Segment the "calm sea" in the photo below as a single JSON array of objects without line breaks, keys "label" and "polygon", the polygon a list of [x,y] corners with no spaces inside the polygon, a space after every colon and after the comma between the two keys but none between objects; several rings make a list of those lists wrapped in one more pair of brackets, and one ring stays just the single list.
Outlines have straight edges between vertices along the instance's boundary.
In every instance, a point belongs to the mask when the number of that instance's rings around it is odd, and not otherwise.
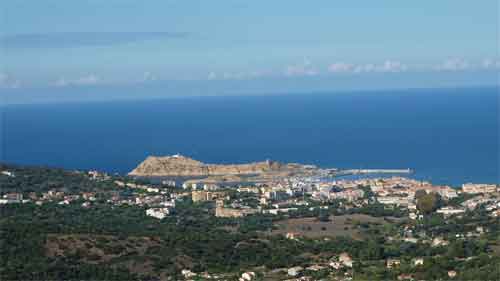
[{"label": "calm sea", "polygon": [[110,172],[127,173],[148,155],[166,155],[180,153],[206,162],[223,163],[238,163],[268,159],[314,164],[324,167],[353,168],[411,168],[416,170],[415,177],[439,183],[458,185],[465,182],[478,182],[499,183],[499,142],[498,97],[496,88],[420,90],[307,94],[224,97],[195,97],[159,100],[31,105],[13,105],[3,107],[2,161],[23,164],[45,165],[75,169],[96,169]]}]

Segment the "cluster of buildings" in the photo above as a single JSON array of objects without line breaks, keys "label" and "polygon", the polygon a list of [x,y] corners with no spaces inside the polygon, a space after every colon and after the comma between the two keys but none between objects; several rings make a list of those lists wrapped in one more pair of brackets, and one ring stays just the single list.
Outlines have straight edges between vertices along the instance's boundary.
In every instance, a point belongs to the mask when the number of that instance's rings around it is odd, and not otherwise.
[{"label": "cluster of buildings", "polygon": [[26,203],[34,202],[37,205],[41,205],[45,203],[56,202],[60,205],[65,205],[69,204],[74,201],[81,199],[89,201],[96,201],[95,192],[83,192],[80,194],[69,194],[63,191],[54,190],[50,190],[42,193],[40,197],[34,192],[27,193],[27,197],[21,193],[15,192],[4,194],[0,199],[0,204]]},{"label": "cluster of buildings", "polygon": [[419,181],[412,179],[400,177],[391,177],[393,178],[375,179],[366,179],[358,181],[358,185],[369,186],[372,192],[376,194],[376,197],[401,197],[403,202],[406,199],[410,201],[414,199],[416,191],[424,191],[427,193],[436,193],[445,199],[451,199],[458,196],[457,190],[449,186],[437,185],[432,185],[431,183],[423,181]]},{"label": "cluster of buildings", "polygon": [[[416,192],[437,193],[446,201],[450,201],[463,193],[473,197],[464,202],[459,206],[445,206],[438,209],[437,213],[447,216],[458,215],[464,213],[468,210],[474,210],[479,206],[484,206],[491,215],[496,217],[500,216],[500,209],[499,190],[498,185],[466,183],[459,189],[403,177],[343,179],[335,180],[319,176],[291,176],[272,179],[265,183],[227,188],[222,188],[219,184],[188,181],[182,184],[182,189],[177,189],[173,192],[164,186],[177,188],[177,182],[173,180],[165,180],[161,182],[163,186],[158,185],[142,184],[120,180],[113,181],[116,186],[133,191],[127,196],[122,196],[119,192],[105,199],[108,203],[119,205],[125,204],[143,206],[147,208],[146,214],[160,219],[169,215],[175,208],[175,201],[190,197],[193,202],[217,202],[215,210],[215,217],[241,217],[258,213],[276,215],[296,211],[302,206],[307,205],[312,201],[316,201],[315,205],[335,200],[344,200],[356,206],[360,206],[376,202],[385,205],[393,205],[408,208],[410,218],[415,219],[421,217],[416,210]],[[55,201],[59,204],[69,204],[74,201],[84,199],[83,206],[90,207],[97,198],[96,192],[83,192],[79,194],[67,194],[61,190],[51,190],[38,196],[32,192],[26,199],[19,193],[4,194],[0,199],[0,204],[33,202],[39,205]],[[238,202],[238,196],[230,198],[229,194],[236,192],[241,195],[248,194],[258,199],[257,205],[248,205],[244,202]],[[99,181],[112,179],[109,175],[95,171],[86,172],[89,179]],[[12,177],[16,176],[10,171],[1,171],[2,175]]]},{"label": "cluster of buildings", "polygon": [[[226,188],[224,192],[219,185],[211,183],[183,183],[183,189],[190,189],[191,198],[193,202],[204,202],[208,201],[217,202],[215,210],[215,217],[241,217],[253,214],[259,213],[276,215],[296,211],[300,206],[309,205],[309,199],[320,203],[341,199],[358,206],[364,205],[376,202],[385,205],[392,205],[407,208],[411,219],[423,218],[418,212],[416,205],[416,192],[436,193],[447,202],[457,197],[462,193],[478,196],[464,202],[461,206],[445,206],[437,210],[437,213],[447,216],[462,214],[468,209],[472,210],[480,205],[486,204],[486,208],[495,216],[499,215],[500,204],[497,186],[484,184],[464,184],[462,190],[442,185],[433,185],[428,182],[402,177],[376,178],[363,178],[352,180],[326,180],[322,178],[310,176],[311,177],[294,177],[284,178],[255,185],[240,186],[233,188],[237,193],[250,195],[258,199],[258,206],[248,206],[234,198],[230,198]],[[372,193],[368,199],[367,190]]]},{"label": "cluster of buildings", "polygon": [[148,185],[139,184],[135,183],[126,182],[115,180],[117,181],[114,181],[115,184],[120,187],[126,187],[134,189],[139,189],[143,190],[147,192],[158,193],[162,191],[159,188]]},{"label": "cluster of buildings", "polygon": [[103,173],[95,170],[92,170],[87,172],[88,177],[92,180],[101,181],[109,180],[111,178],[107,173]]},{"label": "cluster of buildings", "polygon": [[223,200],[217,200],[216,204],[215,215],[217,217],[236,218],[254,214],[262,212],[261,211],[261,209],[253,208],[247,206],[241,205],[238,206],[238,208],[230,207],[225,207],[224,204]]},{"label": "cluster of buildings", "polygon": [[[364,178],[349,180],[333,180],[310,176],[283,178],[255,185],[238,186],[228,189],[212,183],[185,183],[175,191],[159,186],[114,180],[117,189],[102,197],[98,191],[69,194],[62,190],[53,189],[42,193],[7,193],[0,196],[0,204],[25,203],[32,202],[39,205],[49,202],[65,205],[78,201],[84,207],[91,207],[97,200],[114,205],[132,205],[144,207],[146,215],[158,219],[164,219],[175,212],[176,202],[189,198],[195,203],[208,202],[215,202],[214,216],[224,218],[239,218],[256,214],[279,215],[298,211],[300,207],[308,206],[308,210],[327,209],[329,201],[343,200],[355,206],[376,203],[404,207],[408,209],[410,218],[416,220],[423,217],[417,212],[416,199],[418,192],[439,194],[447,203],[465,193],[467,200],[453,205],[448,204],[436,210],[436,213],[446,216],[461,215],[468,211],[473,211],[481,207],[493,217],[500,217],[500,191],[498,185],[466,183],[459,189],[441,185],[433,185],[428,182],[401,177],[379,178]],[[282,271],[292,280],[307,280],[308,273],[321,270],[327,270],[333,272],[352,268],[354,261],[346,252],[331,258],[327,263],[314,264],[309,266],[293,266]],[[414,235],[411,229],[405,229],[403,234],[396,238],[412,243],[422,242],[434,247],[446,246],[449,242],[442,237],[425,237],[421,239],[424,235]],[[184,269],[182,273],[186,279],[205,278],[217,278],[217,275],[201,274],[194,273]],[[94,171],[86,173],[90,179],[98,181],[112,179],[108,175]],[[401,266],[402,261],[398,259],[389,259],[385,261],[386,268],[393,269]],[[255,272],[249,271],[241,274],[239,281],[249,281],[257,279]],[[475,231],[465,232],[464,236],[481,235],[486,230],[479,226]],[[421,257],[411,260],[411,266],[421,266],[425,263]],[[177,187],[176,181],[162,181],[162,186]],[[16,177],[12,172],[2,171],[3,176]],[[286,238],[297,239],[293,233],[288,233]],[[449,271],[449,277],[456,277],[456,271]],[[254,203],[249,203],[248,198],[252,199]],[[410,276],[401,276],[402,280]]]},{"label": "cluster of buildings", "polygon": [[499,192],[500,190],[497,185],[489,184],[479,184],[467,183],[462,185],[462,192],[472,194],[484,193],[482,194],[488,193],[492,193]]},{"label": "cluster of buildings", "polygon": [[191,193],[191,197],[193,202],[198,202],[215,201],[215,200],[227,198],[226,192],[220,191],[206,191],[202,190],[198,191],[199,190],[193,190]]},{"label": "cluster of buildings", "polygon": [[30,201],[26,199],[23,199],[23,195],[20,193],[7,193],[9,194],[4,194],[0,199],[0,204],[20,203],[25,203]]},{"label": "cluster of buildings", "polygon": [[[277,268],[266,274],[278,274],[286,279],[281,279],[279,280],[294,281],[310,281],[315,280],[310,275],[315,272],[322,271],[326,271],[330,273],[341,273],[344,278],[347,278],[341,280],[349,280],[352,278],[352,274],[349,269],[353,268],[353,260],[348,253],[344,252],[331,258],[328,262],[313,264],[306,266],[294,266],[287,268]],[[207,280],[233,280],[227,276],[223,276],[223,274],[210,274],[206,272],[196,273],[189,269],[182,269],[181,273],[185,280],[200,280],[201,278]],[[261,280],[263,277],[254,271],[245,271],[238,276],[237,281],[248,281]]]},{"label": "cluster of buildings", "polygon": [[13,172],[6,170],[4,170],[0,172],[0,174],[10,177],[15,177],[15,174]]},{"label": "cluster of buildings", "polygon": [[335,186],[326,186],[317,191],[312,192],[312,198],[319,200],[331,200],[342,199],[346,200],[350,202],[354,202],[359,199],[363,198],[365,193],[362,189],[350,187],[344,188],[339,188]]}]

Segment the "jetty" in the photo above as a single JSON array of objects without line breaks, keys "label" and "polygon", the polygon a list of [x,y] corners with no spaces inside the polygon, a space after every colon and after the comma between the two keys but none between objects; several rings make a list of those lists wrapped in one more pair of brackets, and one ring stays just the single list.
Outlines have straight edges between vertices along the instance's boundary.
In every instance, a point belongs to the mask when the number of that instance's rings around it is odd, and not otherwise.
[{"label": "jetty", "polygon": [[406,168],[408,169],[350,169],[344,170],[332,169],[328,170],[328,174],[331,176],[342,176],[353,175],[374,174],[410,174],[414,172],[412,169]]}]

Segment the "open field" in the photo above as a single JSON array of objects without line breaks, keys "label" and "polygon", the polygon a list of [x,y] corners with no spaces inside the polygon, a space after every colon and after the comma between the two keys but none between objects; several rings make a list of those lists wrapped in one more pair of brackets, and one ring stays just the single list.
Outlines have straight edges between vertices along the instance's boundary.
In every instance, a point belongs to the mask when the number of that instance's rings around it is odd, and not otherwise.
[{"label": "open field", "polygon": [[[310,238],[325,237],[347,236],[356,239],[364,239],[362,225],[376,225],[389,224],[384,217],[373,217],[368,215],[358,214],[352,214],[354,215],[330,216],[330,222],[322,222],[315,218],[305,218],[289,219],[278,222],[274,225],[278,228],[272,232],[275,234],[280,234],[293,233]],[[390,220],[395,221],[400,219],[390,217]]]}]

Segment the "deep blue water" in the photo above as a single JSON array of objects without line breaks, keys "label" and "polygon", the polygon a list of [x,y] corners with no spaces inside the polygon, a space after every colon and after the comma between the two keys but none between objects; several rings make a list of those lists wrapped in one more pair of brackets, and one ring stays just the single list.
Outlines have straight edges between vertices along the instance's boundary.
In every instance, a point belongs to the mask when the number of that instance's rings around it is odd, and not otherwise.
[{"label": "deep blue water", "polygon": [[127,173],[148,155],[163,155],[179,153],[207,162],[234,163],[271,159],[289,162],[309,163],[325,167],[356,168],[411,168],[416,170],[416,177],[432,180],[437,183],[460,184],[467,181],[499,183],[498,97],[496,88],[478,88],[474,89],[455,89],[388,91],[333,94],[306,94],[226,97],[196,97],[160,100],[3,106],[2,161],[23,164],[46,165],[74,169],[97,169],[112,172]]}]

